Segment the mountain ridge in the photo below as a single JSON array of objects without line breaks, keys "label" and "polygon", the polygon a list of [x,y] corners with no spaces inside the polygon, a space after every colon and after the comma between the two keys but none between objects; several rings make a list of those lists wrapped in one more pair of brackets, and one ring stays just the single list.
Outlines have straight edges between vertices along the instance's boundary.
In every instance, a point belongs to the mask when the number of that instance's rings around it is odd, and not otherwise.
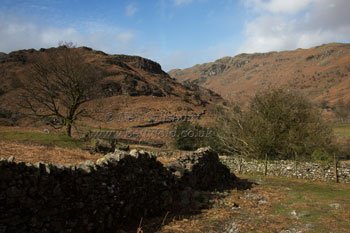
[{"label": "mountain ridge", "polygon": [[243,104],[246,104],[249,98],[259,91],[271,87],[281,87],[299,90],[314,101],[319,102],[325,101],[333,106],[340,98],[350,99],[350,44],[346,43],[329,43],[307,49],[288,50],[279,52],[274,51],[265,53],[245,53],[239,54],[233,57],[226,56],[215,61],[196,65],[182,70],[176,69],[169,71],[168,74],[172,77],[183,83],[190,82],[212,90],[218,93],[223,97],[229,100]]}]

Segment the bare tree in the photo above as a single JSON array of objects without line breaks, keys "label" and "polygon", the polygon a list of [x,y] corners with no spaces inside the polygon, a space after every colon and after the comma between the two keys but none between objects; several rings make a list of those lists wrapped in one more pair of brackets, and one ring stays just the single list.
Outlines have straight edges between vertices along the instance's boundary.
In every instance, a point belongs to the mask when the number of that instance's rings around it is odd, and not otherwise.
[{"label": "bare tree", "polygon": [[94,89],[98,80],[98,74],[97,69],[90,64],[86,63],[84,59],[84,53],[81,49],[75,48],[71,43],[67,43],[56,48],[49,49],[39,54],[35,57],[30,71],[26,80],[23,94],[21,95],[22,99],[20,106],[30,111],[33,116],[46,119],[55,117],[59,119],[62,124],[66,129],[66,135],[71,136],[72,125],[76,119],[87,111],[81,106],[86,102],[92,99],[94,95]]}]

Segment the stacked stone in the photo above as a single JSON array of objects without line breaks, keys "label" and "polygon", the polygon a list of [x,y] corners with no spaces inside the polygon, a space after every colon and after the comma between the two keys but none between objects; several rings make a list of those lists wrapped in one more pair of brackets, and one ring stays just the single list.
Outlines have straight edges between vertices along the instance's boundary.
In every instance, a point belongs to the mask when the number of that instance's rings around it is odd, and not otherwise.
[{"label": "stacked stone", "polygon": [[[304,179],[316,180],[328,182],[335,181],[335,169],[333,163],[327,164],[320,164],[312,162],[297,162],[297,170],[295,170],[295,161],[291,160],[279,160],[275,161],[268,161],[267,174],[270,175],[285,177],[296,177]],[[231,169],[232,172],[237,172],[251,174],[258,173],[263,174],[265,166],[263,161],[253,160],[248,161],[244,159],[233,157],[235,156],[230,157],[221,157],[220,160],[221,162]],[[344,183],[350,183],[350,164],[338,164],[337,173],[339,182]]]},{"label": "stacked stone", "polygon": [[229,188],[234,186],[237,179],[235,175],[230,173],[230,171],[227,166],[223,165],[219,159],[218,154],[209,148],[199,148],[197,151],[189,153],[175,161],[171,163],[166,165],[173,174],[179,179],[180,183],[190,187],[194,189],[205,190],[221,190]]},{"label": "stacked stone", "polygon": [[179,169],[175,170],[171,166],[167,168],[157,161],[155,156],[150,153],[143,151],[132,150],[128,152],[117,150],[113,153],[109,153],[95,163],[88,161],[74,165],[67,165],[39,163],[35,164],[21,162],[16,163],[13,157],[0,160],[0,232],[114,232],[124,223],[130,221],[138,222],[141,217],[162,216],[169,210],[190,208],[192,206],[203,206],[198,201],[200,193],[194,189],[206,190],[220,188],[232,183],[228,168],[220,164],[217,154],[207,149],[202,149],[187,155],[178,161]]},{"label": "stacked stone", "polygon": [[150,155],[140,152],[129,154],[117,150],[114,154],[109,154],[95,163],[88,161],[76,165],[60,165],[40,163],[33,165],[29,163],[15,163],[12,157],[9,161],[2,159],[0,163],[0,232],[114,232],[123,221],[164,214],[164,212],[171,208],[173,200],[172,196],[176,191],[176,181],[173,175]]}]

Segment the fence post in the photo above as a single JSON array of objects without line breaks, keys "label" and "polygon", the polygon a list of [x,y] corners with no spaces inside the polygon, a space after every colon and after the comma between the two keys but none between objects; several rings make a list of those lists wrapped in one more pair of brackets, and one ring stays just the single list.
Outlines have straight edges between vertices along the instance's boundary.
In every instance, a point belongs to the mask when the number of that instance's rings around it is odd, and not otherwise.
[{"label": "fence post", "polygon": [[298,180],[297,167],[297,153],[298,152],[294,151],[295,155],[295,176]]},{"label": "fence post", "polygon": [[337,173],[338,167],[337,166],[338,162],[336,158],[335,152],[334,154],[333,152],[334,158],[334,170],[335,182],[338,183],[339,183],[338,172]]},{"label": "fence post", "polygon": [[268,157],[266,152],[265,157],[265,167],[264,176],[267,176],[267,161]]}]

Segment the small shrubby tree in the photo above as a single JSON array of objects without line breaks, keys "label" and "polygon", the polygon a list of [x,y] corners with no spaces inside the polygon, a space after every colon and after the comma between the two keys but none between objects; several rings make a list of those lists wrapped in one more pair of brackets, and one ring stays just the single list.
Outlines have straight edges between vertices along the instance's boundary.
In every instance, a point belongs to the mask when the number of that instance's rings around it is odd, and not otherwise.
[{"label": "small shrubby tree", "polygon": [[310,159],[312,154],[316,149],[324,151],[328,148],[331,143],[332,132],[330,126],[320,119],[320,112],[298,92],[281,89],[275,89],[262,92],[255,95],[252,99],[248,110],[240,112],[227,111],[219,117],[218,125],[220,130],[218,130],[218,136],[222,145],[228,153],[236,153],[250,156],[259,159],[264,159],[267,155],[269,159],[289,159],[299,157]]},{"label": "small shrubby tree", "polygon": [[198,135],[198,131],[201,130],[201,126],[195,123],[191,123],[190,121],[182,121],[175,125],[176,132],[175,135],[175,145],[177,149],[186,150],[194,150],[200,147],[201,145],[201,139],[196,135]]},{"label": "small shrubby tree", "polygon": [[215,147],[215,140],[213,140],[215,136],[214,131],[210,128],[202,126],[196,122],[192,122],[185,120],[187,121],[182,121],[174,125],[175,134],[174,136],[175,148],[183,150],[195,150],[200,147],[204,147],[208,146]]}]

